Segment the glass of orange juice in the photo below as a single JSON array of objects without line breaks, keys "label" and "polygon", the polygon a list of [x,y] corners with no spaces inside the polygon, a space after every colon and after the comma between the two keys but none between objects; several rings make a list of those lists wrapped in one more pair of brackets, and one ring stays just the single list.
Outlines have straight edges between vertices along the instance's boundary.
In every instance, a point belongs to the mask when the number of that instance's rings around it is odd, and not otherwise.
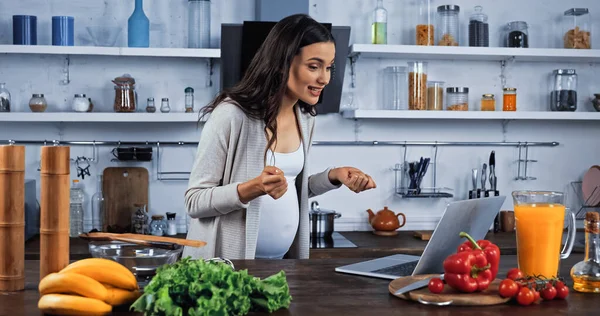
[{"label": "glass of orange juice", "polygon": [[[540,191],[514,191],[512,195],[514,204],[517,244],[518,267],[525,275],[540,275],[549,278],[558,276],[560,259],[565,259],[570,255],[575,237],[575,217],[574,213],[566,209],[564,203],[564,196],[562,192]],[[561,251],[565,214],[569,213],[569,223],[567,229],[567,239],[564,247]]]}]

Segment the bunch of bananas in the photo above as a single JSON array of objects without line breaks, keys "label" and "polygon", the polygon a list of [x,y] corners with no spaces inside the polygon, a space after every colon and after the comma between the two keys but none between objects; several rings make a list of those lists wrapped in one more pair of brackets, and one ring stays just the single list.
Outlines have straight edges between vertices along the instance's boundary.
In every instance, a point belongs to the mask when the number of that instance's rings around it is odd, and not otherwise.
[{"label": "bunch of bananas", "polygon": [[100,258],[90,258],[77,261],[72,263],[57,273],[49,274],[40,281],[39,286],[40,298],[37,306],[41,311],[47,314],[72,315],[104,315],[110,313],[113,307],[133,302],[141,295],[135,276],[124,266],[114,261]]}]

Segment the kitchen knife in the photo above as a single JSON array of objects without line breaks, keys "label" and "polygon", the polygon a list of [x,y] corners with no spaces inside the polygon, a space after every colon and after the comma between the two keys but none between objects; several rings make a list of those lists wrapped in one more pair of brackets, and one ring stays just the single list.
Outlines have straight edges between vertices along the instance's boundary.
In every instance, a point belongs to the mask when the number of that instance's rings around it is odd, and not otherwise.
[{"label": "kitchen knife", "polygon": [[496,189],[496,183],[495,164],[495,151],[492,151],[489,158],[490,174],[489,178],[490,184],[490,189],[493,191],[497,190]]},{"label": "kitchen knife", "polygon": [[486,189],[486,175],[487,165],[485,162],[483,165],[481,177],[481,184],[482,186],[481,191],[483,192],[484,196],[485,197],[489,197],[489,193]]},{"label": "kitchen knife", "polygon": [[472,178],[473,190],[469,191],[469,199],[473,199],[476,198],[477,184],[477,169],[472,169]]},{"label": "kitchen knife", "polygon": [[432,279],[437,277],[443,280],[444,278],[443,274],[439,276],[430,277],[419,281],[417,281],[412,283],[408,285],[397,290],[394,294],[397,295],[405,294],[405,293],[418,289],[428,286],[429,281]]}]

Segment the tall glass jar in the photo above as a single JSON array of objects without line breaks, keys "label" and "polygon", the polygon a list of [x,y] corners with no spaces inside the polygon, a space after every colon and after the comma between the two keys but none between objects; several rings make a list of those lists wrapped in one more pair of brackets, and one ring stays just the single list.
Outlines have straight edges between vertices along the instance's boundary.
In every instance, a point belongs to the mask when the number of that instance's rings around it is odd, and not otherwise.
[{"label": "tall glass jar", "polygon": [[408,110],[407,101],[407,68],[399,66],[391,66],[384,69],[383,73],[384,91],[384,108],[388,110]]},{"label": "tall glass jar", "polygon": [[408,95],[409,93],[408,102],[408,106],[409,110],[425,110],[427,105],[427,62],[416,61],[414,62],[408,62],[408,69],[409,73],[408,78]]},{"label": "tall glass jar", "polygon": [[5,84],[6,83],[0,83],[0,112],[10,112],[11,108],[10,106],[11,104],[11,97],[10,92],[6,89]]},{"label": "tall glass jar", "polygon": [[185,91],[185,112],[188,113],[193,113],[194,111],[194,89],[190,87],[186,87],[184,91]]},{"label": "tall glass jar", "polygon": [[489,47],[489,31],[488,16],[482,12],[482,6],[475,6],[474,11],[470,18],[468,29],[469,37],[469,46],[474,47]]},{"label": "tall glass jar", "polygon": [[446,103],[446,110],[451,111],[468,111],[469,106],[468,105],[468,95],[469,89],[466,87],[448,87],[446,90],[446,94],[447,98]]},{"label": "tall glass jar", "polygon": [[460,7],[457,5],[442,5],[437,7],[437,32],[438,36],[437,41],[438,46],[459,46],[459,35],[460,31],[459,18]]},{"label": "tall glass jar", "polygon": [[383,0],[377,0],[377,6],[373,12],[372,31],[372,44],[387,44],[387,10],[383,6]]},{"label": "tall glass jar", "polygon": [[114,110],[116,112],[136,112],[136,105],[137,101],[135,93],[135,79],[129,76],[125,75],[124,76],[118,77],[113,80],[115,93]]},{"label": "tall glass jar", "polygon": [[557,69],[553,71],[552,82],[553,82],[550,100],[550,109],[553,111],[576,111],[577,107],[577,75],[575,69]]},{"label": "tall glass jar", "polygon": [[528,26],[526,22],[522,21],[514,21],[507,24],[506,29],[506,47],[521,48],[528,48]]},{"label": "tall glass jar", "polygon": [[434,36],[434,13],[431,9],[432,3],[433,0],[419,0],[419,9],[418,22],[416,26],[416,45],[432,46],[435,45]]},{"label": "tall glass jar", "polygon": [[210,48],[210,42],[211,6],[210,0],[188,0],[188,48]]},{"label": "tall glass jar", "polygon": [[573,8],[564,12],[563,21],[563,40],[564,48],[581,49],[591,49],[591,17],[587,8]]},{"label": "tall glass jar", "polygon": [[445,82],[439,81],[428,81],[427,84],[427,110],[444,110],[444,86]]}]

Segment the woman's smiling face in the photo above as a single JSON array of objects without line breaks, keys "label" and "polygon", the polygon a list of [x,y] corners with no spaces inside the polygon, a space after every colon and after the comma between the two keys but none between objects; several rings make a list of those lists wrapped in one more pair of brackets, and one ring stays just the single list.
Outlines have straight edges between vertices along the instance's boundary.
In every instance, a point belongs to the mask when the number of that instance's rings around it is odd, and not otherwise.
[{"label": "woman's smiling face", "polygon": [[313,105],[317,103],[323,89],[329,82],[331,78],[331,69],[334,62],[335,52],[335,45],[331,42],[321,42],[305,46],[301,49],[299,54],[295,56],[291,64],[287,86],[286,97],[291,100],[300,100],[308,104]]}]

